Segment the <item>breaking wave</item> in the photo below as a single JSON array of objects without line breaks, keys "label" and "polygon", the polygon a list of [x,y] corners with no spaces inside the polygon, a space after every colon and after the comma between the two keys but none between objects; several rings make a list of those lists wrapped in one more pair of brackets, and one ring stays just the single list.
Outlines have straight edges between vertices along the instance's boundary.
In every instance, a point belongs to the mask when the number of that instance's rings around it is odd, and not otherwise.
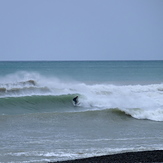
[{"label": "breaking wave", "polygon": [[[115,109],[113,110],[118,110],[137,119],[147,119],[157,121],[163,121],[163,84],[139,85],[122,85],[120,86],[108,84],[88,84],[80,82],[73,81],[60,79],[53,77],[46,77],[34,72],[17,72],[19,73],[12,74],[0,79],[0,114],[9,114],[41,112],[56,112],[77,111],[81,112],[86,111],[94,111],[98,110],[101,111]],[[79,94],[79,98],[80,104],[79,109],[74,109],[72,102],[72,98]]]}]

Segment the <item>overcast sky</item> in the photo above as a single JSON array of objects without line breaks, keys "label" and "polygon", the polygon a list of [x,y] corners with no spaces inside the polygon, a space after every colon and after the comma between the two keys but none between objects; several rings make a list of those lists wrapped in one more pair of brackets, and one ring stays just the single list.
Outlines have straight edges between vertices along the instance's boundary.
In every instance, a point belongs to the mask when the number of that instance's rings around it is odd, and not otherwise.
[{"label": "overcast sky", "polygon": [[163,0],[0,0],[0,60],[163,60]]}]

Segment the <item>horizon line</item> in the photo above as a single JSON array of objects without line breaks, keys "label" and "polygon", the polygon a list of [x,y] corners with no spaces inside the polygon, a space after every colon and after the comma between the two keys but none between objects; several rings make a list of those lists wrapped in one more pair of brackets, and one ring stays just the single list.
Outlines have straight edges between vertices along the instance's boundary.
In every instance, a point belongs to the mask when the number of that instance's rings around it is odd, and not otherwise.
[{"label": "horizon line", "polygon": [[76,62],[74,61],[78,62],[82,61],[80,62],[84,61],[83,62],[85,61],[86,62],[89,61],[87,62],[102,61],[163,61],[163,59],[149,59],[145,60],[147,59],[141,60],[138,59],[134,60],[133,59],[131,60],[132,59],[122,60],[124,59],[120,60],[116,59],[118,60],[0,60],[0,62],[74,62],[72,61]]}]

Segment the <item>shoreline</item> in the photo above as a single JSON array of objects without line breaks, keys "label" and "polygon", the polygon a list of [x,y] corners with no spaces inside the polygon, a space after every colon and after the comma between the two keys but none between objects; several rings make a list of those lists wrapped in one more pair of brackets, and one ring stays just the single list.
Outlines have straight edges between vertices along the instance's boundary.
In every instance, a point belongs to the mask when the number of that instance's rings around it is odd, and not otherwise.
[{"label": "shoreline", "polygon": [[153,151],[145,151],[133,152],[129,152],[117,154],[108,155],[86,158],[71,160],[64,161],[50,162],[51,163],[103,163],[114,162],[118,163],[122,162],[126,163],[131,162],[163,162],[163,150],[155,150]]}]

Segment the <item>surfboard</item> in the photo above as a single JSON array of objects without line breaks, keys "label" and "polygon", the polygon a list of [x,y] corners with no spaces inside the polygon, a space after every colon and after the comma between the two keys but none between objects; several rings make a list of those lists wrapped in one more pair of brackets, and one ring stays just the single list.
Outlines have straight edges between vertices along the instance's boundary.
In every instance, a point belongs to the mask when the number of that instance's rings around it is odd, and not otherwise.
[{"label": "surfboard", "polygon": [[75,104],[76,103],[72,100],[73,107],[74,105],[75,107],[80,105],[80,103],[79,102]]}]

